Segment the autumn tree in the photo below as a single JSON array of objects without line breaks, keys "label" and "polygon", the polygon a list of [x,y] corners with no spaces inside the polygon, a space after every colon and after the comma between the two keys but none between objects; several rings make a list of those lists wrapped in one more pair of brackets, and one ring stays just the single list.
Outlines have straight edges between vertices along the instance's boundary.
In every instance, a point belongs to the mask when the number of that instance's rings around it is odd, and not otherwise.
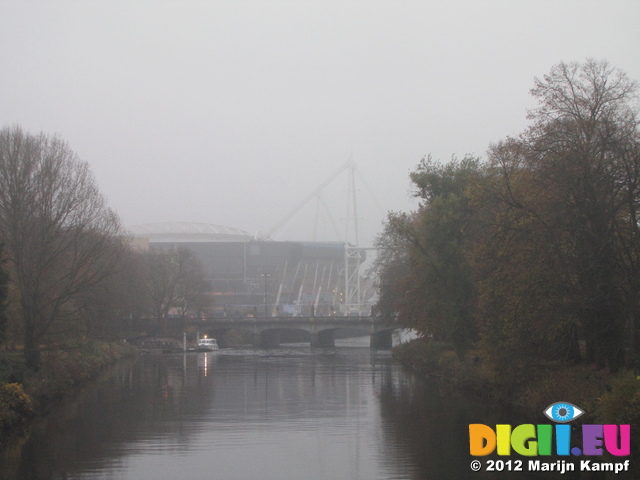
[{"label": "autumn tree", "polygon": [[566,235],[565,220],[556,207],[563,193],[536,179],[534,173],[527,168],[525,151],[519,142],[509,139],[491,146],[489,153],[490,163],[487,167],[485,188],[475,197],[484,227],[480,229],[469,250],[477,283],[479,327],[482,337],[484,350],[496,366],[517,371],[543,359],[572,360],[579,356],[577,337],[577,318],[574,307],[569,300],[571,277],[568,267],[567,250],[571,242]]},{"label": "autumn tree", "polygon": [[631,194],[637,197],[639,192],[632,185],[637,184],[638,178],[625,180],[625,162],[619,153],[638,141],[637,83],[629,80],[625,73],[612,67],[605,61],[588,60],[584,63],[558,64],[542,80],[537,79],[532,93],[540,105],[529,114],[534,124],[523,138],[531,153],[533,167],[566,193],[563,203],[557,206],[567,213],[567,231],[573,243],[575,283],[588,349],[588,359],[603,365],[607,363],[614,371],[622,364],[624,345],[624,308],[623,279],[621,275],[622,259],[619,254],[618,244],[621,233],[617,225],[626,204],[628,189],[632,188]]},{"label": "autumn tree", "polygon": [[[522,324],[531,327],[536,319],[524,317],[537,309],[537,323],[550,334],[531,336],[532,328],[525,328],[529,340],[537,338],[541,344],[557,345],[556,341],[548,342],[550,335],[556,340],[567,334],[566,348],[572,358],[576,356],[577,329],[586,342],[588,359],[616,370],[622,365],[625,341],[629,336],[629,315],[637,317],[637,280],[637,262],[638,246],[636,212],[638,197],[638,122],[636,102],[637,83],[604,61],[587,60],[583,63],[560,63],[541,79],[536,79],[532,94],[539,104],[528,115],[533,124],[520,137],[499,142],[489,151],[489,159],[495,172],[494,193],[496,222],[491,245],[504,262],[494,262],[489,288],[496,293],[496,283],[512,289],[511,301],[502,310],[503,317],[512,319],[497,330],[504,332],[506,326],[516,329]],[[513,263],[514,257],[520,260],[520,271]]]},{"label": "autumn tree", "polygon": [[620,148],[618,152],[622,165],[621,182],[625,185],[620,194],[623,198],[620,213],[616,218],[617,245],[623,278],[622,287],[625,303],[625,315],[626,319],[625,336],[631,356],[628,360],[628,366],[640,371],[640,218],[639,214],[640,202],[640,141],[636,140],[628,143]]},{"label": "autumn tree", "polygon": [[382,256],[390,273],[395,258],[406,270],[401,279],[381,284],[381,299],[392,299],[401,320],[420,331],[448,340],[462,353],[478,333],[486,354],[515,372],[531,364],[552,360],[582,360],[581,344],[585,346],[587,360],[617,371],[625,362],[640,367],[640,243],[638,209],[640,202],[640,143],[637,84],[605,61],[588,60],[582,63],[560,63],[541,79],[536,79],[531,93],[538,103],[529,113],[530,127],[517,137],[507,138],[490,146],[486,164],[473,159],[441,165],[426,158],[410,176],[421,202],[416,213],[390,215],[381,244],[387,250],[397,245],[404,252]]},{"label": "autumn tree", "polygon": [[118,256],[124,247],[119,239],[120,227],[118,216],[108,208],[98,188],[87,163],[79,159],[66,142],[55,136],[27,134],[18,127],[0,129],[0,236],[4,242],[12,280],[18,292],[24,335],[24,351],[27,367],[38,369],[40,361],[40,344],[52,333],[66,330],[67,324],[77,318],[78,310],[77,299],[88,289],[95,288],[117,269]]},{"label": "autumn tree", "polygon": [[157,322],[156,333],[165,333],[167,329],[167,320],[170,313],[174,312],[183,318],[190,312],[201,315],[208,311],[211,303],[206,293],[210,290],[204,276],[201,264],[189,249],[172,247],[168,249],[153,249],[145,255],[145,274],[146,294],[149,300],[150,313],[154,316]]},{"label": "autumn tree", "polygon": [[411,220],[408,214],[390,212],[388,216],[382,233],[376,238],[374,243],[377,253],[373,263],[372,270],[375,274],[379,297],[373,308],[373,314],[389,317],[397,316],[401,301],[400,284],[410,274],[409,255],[409,241],[404,233],[409,227]]},{"label": "autumn tree", "polygon": [[[474,304],[475,297],[472,273],[465,251],[469,238],[473,234],[474,214],[469,196],[470,188],[482,179],[480,163],[478,159],[469,156],[459,161],[455,159],[443,166],[428,157],[422,160],[418,167],[410,176],[415,188],[415,194],[421,201],[419,208],[413,215],[397,214],[389,216],[385,230],[378,243],[382,248],[381,254],[383,259],[392,259],[384,265],[388,273],[397,272],[391,278],[397,276],[393,283],[382,284],[380,299],[396,297],[395,303],[401,323],[423,334],[451,343],[460,356],[466,352],[475,339]],[[402,254],[392,251],[399,246],[407,250]]]}]

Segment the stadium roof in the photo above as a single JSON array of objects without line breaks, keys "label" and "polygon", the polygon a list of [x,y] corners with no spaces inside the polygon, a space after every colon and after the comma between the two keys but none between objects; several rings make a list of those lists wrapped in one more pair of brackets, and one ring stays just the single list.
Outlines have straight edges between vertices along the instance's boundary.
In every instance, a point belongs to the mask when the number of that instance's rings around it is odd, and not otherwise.
[{"label": "stadium roof", "polygon": [[141,237],[148,238],[151,243],[156,242],[182,242],[249,241],[253,239],[262,239],[261,237],[242,230],[213,224],[186,222],[164,222],[160,223],[150,223],[131,226],[126,229],[135,237]]}]

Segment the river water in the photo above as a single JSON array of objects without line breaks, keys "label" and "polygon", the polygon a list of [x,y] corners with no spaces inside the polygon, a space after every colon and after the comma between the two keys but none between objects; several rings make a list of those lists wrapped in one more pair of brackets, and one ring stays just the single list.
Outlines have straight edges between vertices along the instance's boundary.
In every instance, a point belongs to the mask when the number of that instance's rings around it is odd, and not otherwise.
[{"label": "river water", "polygon": [[[54,479],[246,480],[441,479],[492,478],[487,472],[471,473],[468,449],[468,423],[494,423],[498,412],[437,382],[423,379],[393,363],[389,352],[373,352],[367,348],[341,347],[313,350],[306,345],[268,350],[232,349],[209,353],[178,355],[144,355],[118,365],[32,427],[29,437],[0,454],[0,478],[25,480]],[[494,478],[506,478],[504,472]]]}]

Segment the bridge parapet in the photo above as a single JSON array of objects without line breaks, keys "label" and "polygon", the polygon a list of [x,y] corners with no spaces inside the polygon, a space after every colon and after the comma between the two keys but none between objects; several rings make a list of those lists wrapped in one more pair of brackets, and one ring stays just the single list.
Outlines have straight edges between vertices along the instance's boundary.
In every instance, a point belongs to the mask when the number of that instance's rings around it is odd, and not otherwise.
[{"label": "bridge parapet", "polygon": [[[342,329],[356,329],[371,336],[371,347],[387,348],[391,346],[390,342],[392,331],[401,327],[395,320],[382,317],[366,316],[315,316],[301,317],[279,316],[277,317],[211,318],[203,320],[194,320],[188,324],[202,330],[219,331],[238,329],[249,331],[257,341],[253,342],[257,344],[260,338],[273,338],[274,331],[281,330],[303,330],[310,334],[312,344],[327,346],[333,345],[333,336],[336,331]],[[273,344],[273,340],[267,343]]]},{"label": "bridge parapet", "polygon": [[195,326],[201,325],[214,327],[219,326],[231,327],[235,326],[239,327],[244,326],[257,325],[264,326],[268,328],[283,325],[300,326],[316,324],[319,325],[332,325],[338,328],[349,328],[355,326],[373,325],[377,327],[383,327],[394,329],[400,327],[394,319],[387,319],[386,317],[366,316],[313,316],[301,317],[279,316],[277,317],[245,317],[237,318],[227,317],[219,318],[215,317],[202,320],[194,320],[188,323]]}]

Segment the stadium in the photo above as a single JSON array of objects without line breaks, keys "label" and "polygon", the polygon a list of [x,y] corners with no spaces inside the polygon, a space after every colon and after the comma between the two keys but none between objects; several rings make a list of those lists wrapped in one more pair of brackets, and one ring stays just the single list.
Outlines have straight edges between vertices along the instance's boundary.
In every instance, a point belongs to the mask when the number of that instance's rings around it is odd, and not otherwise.
[{"label": "stadium", "polygon": [[[354,250],[345,242],[274,241],[237,229],[213,224],[179,222],[146,224],[128,227],[136,245],[146,246],[150,249],[165,249],[180,247],[189,249],[200,261],[214,297],[214,316],[276,315],[305,315],[363,314],[368,307],[360,294],[360,280],[358,267],[365,259],[365,251]],[[357,303],[352,301],[354,289],[357,289]]]}]

